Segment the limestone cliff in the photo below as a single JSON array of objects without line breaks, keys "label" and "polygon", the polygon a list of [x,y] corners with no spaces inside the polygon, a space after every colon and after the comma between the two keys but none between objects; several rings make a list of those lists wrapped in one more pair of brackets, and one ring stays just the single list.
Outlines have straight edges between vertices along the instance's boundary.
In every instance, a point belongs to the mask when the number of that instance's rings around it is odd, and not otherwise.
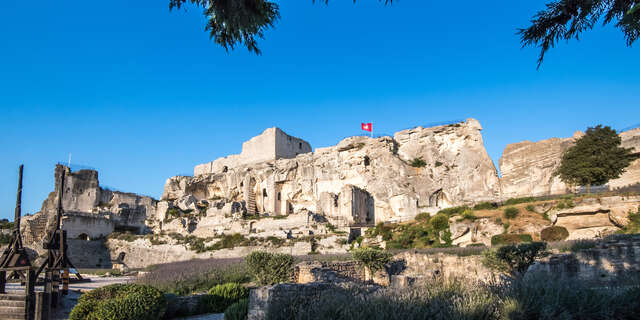
[{"label": "limestone cliff", "polygon": [[[496,170],[484,147],[479,123],[472,118],[465,122],[429,128],[418,127],[396,133],[394,137],[371,138],[362,136],[350,137],[339,142],[336,146],[317,149],[313,152],[299,154],[293,158],[282,158],[251,164],[238,163],[234,166],[209,165],[205,171],[202,165],[196,167],[196,177],[172,177],[167,180],[159,208],[157,219],[162,222],[166,217],[166,210],[186,202],[194,203],[198,201],[224,202],[216,206],[224,207],[227,202],[230,209],[225,214],[230,216],[232,203],[236,201],[238,209],[250,214],[265,213],[276,216],[305,212],[321,215],[337,226],[369,226],[379,222],[405,221],[411,219],[420,212],[432,211],[458,204],[497,199],[500,195],[500,185]],[[424,160],[424,165],[410,165],[416,159]],[[216,215],[215,211],[207,211],[207,216]],[[243,149],[244,157],[252,156]]]},{"label": "limestone cliff", "polygon": [[[502,175],[501,180],[502,194],[503,198],[507,198],[550,195],[568,193],[569,189],[554,173],[559,167],[564,151],[571,146],[582,133],[578,132],[572,138],[553,138],[536,142],[525,141],[508,145],[505,149],[499,163],[500,170]],[[625,173],[619,178],[609,182],[609,188],[617,188],[629,186],[640,182],[640,159],[636,159],[627,169]],[[622,139],[622,146],[628,148],[634,148],[636,152],[640,153],[640,128],[619,133]]]}]

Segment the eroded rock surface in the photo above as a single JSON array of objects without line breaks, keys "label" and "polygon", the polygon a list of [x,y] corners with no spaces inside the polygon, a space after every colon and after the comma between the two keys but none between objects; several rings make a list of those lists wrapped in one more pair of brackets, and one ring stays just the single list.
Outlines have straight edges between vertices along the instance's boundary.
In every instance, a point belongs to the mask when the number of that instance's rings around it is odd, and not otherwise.
[{"label": "eroded rock surface", "polygon": [[[196,166],[195,177],[173,177],[167,180],[162,200],[167,202],[169,207],[176,207],[183,197],[192,196],[199,200],[223,199],[228,202],[243,203],[247,214],[267,213],[275,216],[306,212],[323,215],[331,223],[338,226],[370,226],[380,222],[393,222],[410,220],[421,211],[434,211],[457,204],[496,199],[500,196],[500,185],[496,170],[484,147],[479,123],[472,118],[465,122],[429,128],[420,127],[399,132],[392,137],[373,138],[365,137],[352,137],[342,140],[337,146],[317,149],[312,153],[302,153],[290,159],[285,158],[248,165],[240,163],[225,166],[211,165],[206,171]],[[411,166],[411,162],[417,159],[424,161],[424,166]],[[244,157],[250,157],[249,153],[243,148]],[[219,159],[211,163],[218,163],[224,160]],[[158,211],[160,218],[165,213]]]},{"label": "eroded rock surface", "polygon": [[[562,194],[572,191],[553,173],[558,169],[564,151],[574,144],[576,138],[580,137],[583,133],[577,132],[572,138],[553,138],[536,142],[525,141],[508,145],[505,149],[499,163],[500,169],[502,175],[501,182],[503,198],[508,198]],[[614,189],[640,183],[640,159],[637,159],[629,166],[620,178],[610,181],[608,185]],[[620,133],[623,148],[634,148],[636,153],[640,153],[640,128]]]}]

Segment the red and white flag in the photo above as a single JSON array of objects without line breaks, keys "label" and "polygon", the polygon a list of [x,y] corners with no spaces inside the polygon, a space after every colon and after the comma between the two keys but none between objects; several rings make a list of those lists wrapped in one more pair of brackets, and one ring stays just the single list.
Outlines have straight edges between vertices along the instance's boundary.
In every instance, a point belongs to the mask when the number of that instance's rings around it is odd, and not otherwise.
[{"label": "red and white flag", "polygon": [[365,131],[372,132],[372,123],[361,123],[361,129]]}]

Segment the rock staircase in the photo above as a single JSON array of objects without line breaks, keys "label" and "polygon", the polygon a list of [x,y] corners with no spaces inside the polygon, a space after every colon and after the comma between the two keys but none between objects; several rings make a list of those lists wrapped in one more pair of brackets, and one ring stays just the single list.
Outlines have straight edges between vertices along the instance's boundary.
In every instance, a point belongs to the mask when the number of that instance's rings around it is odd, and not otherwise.
[{"label": "rock staircase", "polygon": [[255,196],[254,192],[252,192],[250,191],[248,195],[247,206],[247,214],[250,215],[254,215],[257,213],[256,210],[256,203]]},{"label": "rock staircase", "polygon": [[27,319],[26,308],[27,299],[24,291],[9,291],[8,289],[6,294],[0,294],[0,319],[7,320],[21,319],[22,320]]}]

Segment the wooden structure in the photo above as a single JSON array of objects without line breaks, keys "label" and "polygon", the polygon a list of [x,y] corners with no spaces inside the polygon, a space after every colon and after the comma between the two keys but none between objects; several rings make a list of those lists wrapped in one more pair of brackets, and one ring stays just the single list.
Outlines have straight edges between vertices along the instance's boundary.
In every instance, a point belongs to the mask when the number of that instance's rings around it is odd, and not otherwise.
[{"label": "wooden structure", "polygon": [[[0,314],[3,319],[25,319],[29,320],[34,319],[35,311],[35,284],[36,276],[26,251],[23,245],[20,230],[23,165],[19,167],[19,176],[17,198],[16,204],[14,226],[9,246],[5,250],[0,258]],[[24,284],[24,294],[19,291],[15,292],[7,292],[6,285],[8,279],[17,279]]]},{"label": "wooden structure", "polygon": [[[67,252],[68,247],[67,242],[67,232],[62,230],[62,218],[64,213],[63,206],[64,187],[66,168],[61,165],[56,165],[56,176],[58,191],[57,201],[56,224],[54,229],[50,230],[43,243],[44,249],[47,249],[47,258],[40,266],[35,274],[37,276],[43,271],[45,272],[44,281],[44,293],[53,308],[58,305],[59,294],[65,295],[68,294],[69,276],[69,268],[76,268],[68,257]],[[75,274],[78,279],[83,280],[82,276],[76,270]],[[62,289],[60,292],[60,284],[62,284]]]}]

